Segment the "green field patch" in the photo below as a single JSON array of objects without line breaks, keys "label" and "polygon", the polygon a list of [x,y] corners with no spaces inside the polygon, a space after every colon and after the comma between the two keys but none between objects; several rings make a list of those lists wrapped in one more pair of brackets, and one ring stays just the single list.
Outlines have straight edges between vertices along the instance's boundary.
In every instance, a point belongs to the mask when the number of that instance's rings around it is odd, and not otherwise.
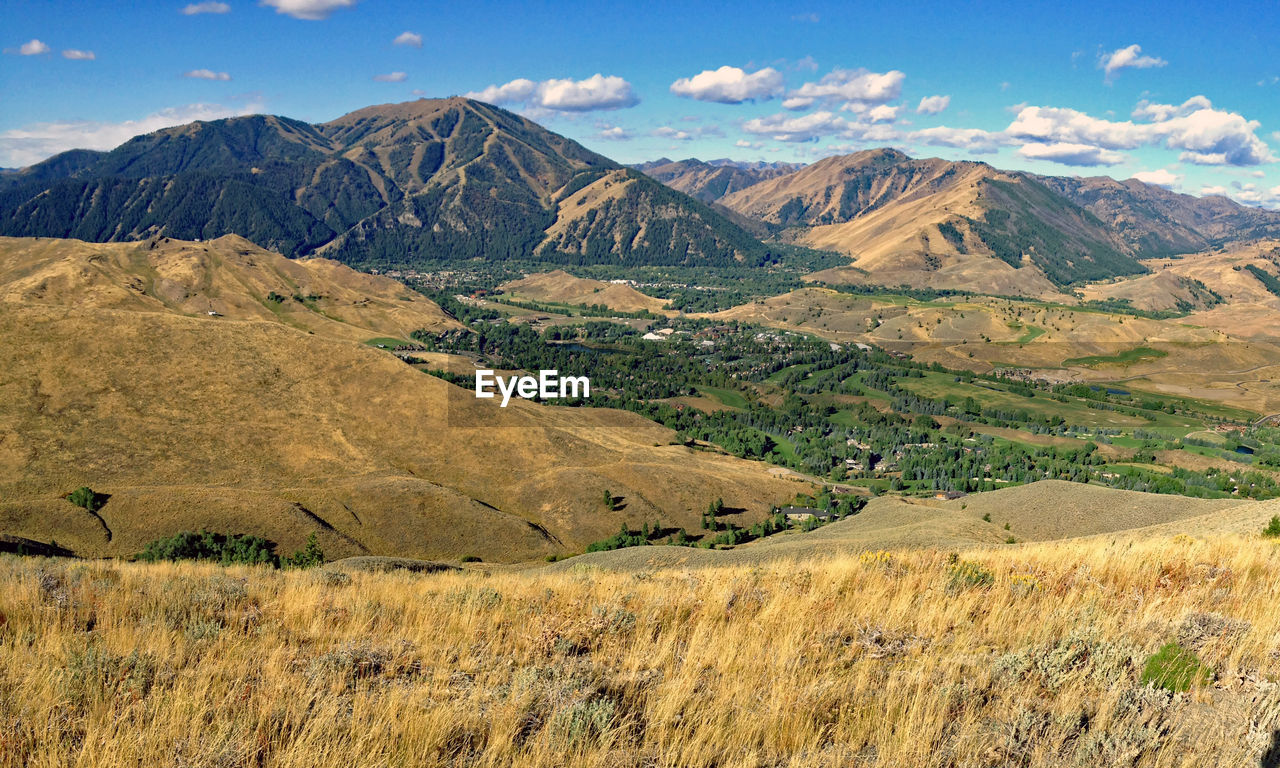
[{"label": "green field patch", "polygon": [[981,386],[955,380],[955,375],[929,372],[922,378],[900,379],[898,385],[920,396],[935,399],[946,399],[952,402],[960,402],[970,396],[984,408],[991,407],[1043,416],[1059,416],[1070,424],[1099,427],[1145,426],[1149,420],[1113,411],[1089,409],[1082,400],[1072,399],[1065,403],[1054,400],[1041,393],[1029,398],[1004,390],[1001,386],[984,380]]},{"label": "green field patch", "polygon": [[1118,365],[1125,366],[1140,362],[1159,359],[1167,356],[1167,352],[1144,346],[1139,346],[1119,353],[1115,355],[1093,355],[1064,359],[1063,366],[1077,365],[1087,367],[1095,367],[1109,365]]},{"label": "green field patch", "polygon": [[389,349],[394,349],[399,346],[414,346],[414,342],[407,341],[403,339],[388,337],[375,337],[364,342],[366,345]]},{"label": "green field patch", "polygon": [[743,395],[735,390],[705,386],[697,386],[696,389],[703,395],[711,398],[719,402],[724,405],[734,408],[740,408],[744,409],[748,407],[748,402]]}]

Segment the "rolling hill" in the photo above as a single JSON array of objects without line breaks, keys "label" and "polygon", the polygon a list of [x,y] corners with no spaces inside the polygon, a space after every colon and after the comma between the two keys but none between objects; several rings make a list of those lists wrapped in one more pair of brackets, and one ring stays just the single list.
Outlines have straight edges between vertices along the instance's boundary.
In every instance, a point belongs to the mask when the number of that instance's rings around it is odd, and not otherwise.
[{"label": "rolling hill", "polygon": [[194,240],[234,233],[291,257],[322,254],[346,263],[413,263],[432,260],[537,258],[558,263],[725,264],[754,263],[767,257],[767,247],[722,214],[517,115],[481,102],[454,98],[373,106],[316,126],[282,117],[259,115],[183,125],[134,138],[110,152],[72,151],[0,178],[0,235],[66,237],[98,242],[137,240],[157,235]]},{"label": "rolling hill", "polygon": [[[805,486],[771,476],[762,465],[673,445],[673,433],[632,414],[602,409],[549,407],[518,401],[502,409],[368,344],[385,335],[400,337],[416,327],[447,328],[456,324],[435,305],[389,279],[367,276],[325,259],[289,260],[231,236],[201,243],[159,239],[141,243],[98,244],[42,239],[0,239],[0,505],[0,533],[61,546],[86,556],[133,555],[152,539],[196,528],[263,535],[292,552],[314,531],[329,557],[370,554],[453,559],[465,554],[507,562],[576,550],[616,532],[622,522],[696,527],[699,512],[717,495],[755,519]],[[65,493],[84,484],[110,498],[95,515],[64,500]],[[611,510],[599,500],[606,489],[618,500]]]},{"label": "rolling hill", "polygon": [[551,272],[531,274],[519,280],[511,281],[500,286],[501,290],[515,299],[574,305],[602,305],[618,311],[631,312],[642,310],[660,312],[667,307],[668,302],[647,295],[626,284],[611,283],[575,277],[562,270],[556,270]]}]

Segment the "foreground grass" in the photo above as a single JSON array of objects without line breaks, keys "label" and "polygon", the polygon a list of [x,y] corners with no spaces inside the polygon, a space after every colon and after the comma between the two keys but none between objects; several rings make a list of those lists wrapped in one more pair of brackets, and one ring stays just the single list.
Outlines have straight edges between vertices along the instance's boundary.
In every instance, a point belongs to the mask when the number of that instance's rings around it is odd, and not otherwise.
[{"label": "foreground grass", "polygon": [[[758,567],[620,574],[583,568],[513,574],[345,574],[166,564],[161,565],[0,558],[0,766],[499,766],[1112,766],[1256,766],[1280,732],[1280,547],[1258,539],[1178,540],[1137,544],[1060,544],[965,553],[958,561],[943,552],[875,553],[856,558]],[[1140,682],[1147,659],[1173,641],[1194,654],[1208,672],[1179,695]]]}]

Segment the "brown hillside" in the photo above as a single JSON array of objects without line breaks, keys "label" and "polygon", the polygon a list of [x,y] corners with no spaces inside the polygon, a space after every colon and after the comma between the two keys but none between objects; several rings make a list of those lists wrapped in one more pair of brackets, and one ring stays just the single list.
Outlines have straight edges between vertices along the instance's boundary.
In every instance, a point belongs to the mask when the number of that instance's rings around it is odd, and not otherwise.
[{"label": "brown hillside", "polygon": [[668,306],[666,301],[645,295],[628,285],[611,283],[576,277],[562,270],[557,270],[550,272],[533,274],[521,279],[504,284],[499,288],[516,299],[577,305],[588,305],[601,304],[618,311],[631,312],[642,310],[659,312]]},{"label": "brown hillside", "polygon": [[[83,555],[130,555],[151,539],[198,527],[267,536],[289,552],[315,531],[328,555],[380,554],[437,559],[472,554],[491,560],[520,560],[571,551],[616,532],[622,521],[696,527],[698,514],[717,495],[755,520],[802,486],[769,476],[762,465],[671,446],[673,433],[631,414],[607,410],[554,408],[515,401],[505,410],[359,342],[362,336],[389,332],[414,318],[370,309],[363,326],[311,319],[312,309],[256,310],[246,285],[272,284],[261,253],[241,272],[209,271],[226,315],[184,314],[140,287],[112,283],[138,274],[115,267],[140,257],[137,245],[4,241],[0,269],[0,444],[0,533],[66,546]],[[328,291],[395,285],[322,263],[314,284]],[[60,497],[82,484],[111,496],[96,518]],[[156,258],[153,270],[170,275],[203,244],[169,243],[172,259]],[[451,323],[421,298],[421,318]],[[617,511],[606,510],[600,499],[606,488],[619,500]],[[28,283],[34,274],[50,275],[42,292]],[[69,250],[61,267],[49,249]],[[215,301],[211,294],[196,294],[183,302]],[[307,277],[316,264],[301,262]]]},{"label": "brown hillside", "polygon": [[[990,247],[973,232],[968,220],[982,218],[993,203],[989,182],[1019,183],[1016,178],[982,163],[910,158],[895,150],[872,150],[828,158],[788,175],[768,180],[729,195],[721,201],[728,208],[777,226],[796,227],[791,234],[803,245],[850,255],[852,265],[816,273],[812,279],[835,283],[873,283],[970,290],[974,292],[1051,297],[1058,293],[1051,281],[1028,258],[1017,268],[995,257]],[[939,226],[953,228],[959,237],[947,237]],[[1079,223],[1071,220],[1063,224],[1075,228]]]}]

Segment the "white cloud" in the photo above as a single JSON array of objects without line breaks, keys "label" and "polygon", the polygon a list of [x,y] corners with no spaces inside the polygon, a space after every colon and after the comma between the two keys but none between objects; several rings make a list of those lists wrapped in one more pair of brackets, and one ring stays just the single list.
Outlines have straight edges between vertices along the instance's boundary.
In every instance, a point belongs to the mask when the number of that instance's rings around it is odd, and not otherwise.
[{"label": "white cloud", "polygon": [[212,120],[260,112],[262,108],[260,104],[248,104],[238,109],[215,104],[199,103],[164,109],[139,119],[115,123],[84,121],[69,121],[38,123],[0,132],[0,167],[21,167],[35,163],[61,152],[74,148],[109,150],[138,135],[198,120]]},{"label": "white cloud", "polygon": [[[16,51],[19,55],[27,56],[46,54],[51,50],[49,46],[38,39],[33,39],[21,45]],[[5,53],[13,53],[14,49],[5,49]]]},{"label": "white cloud", "polygon": [[782,103],[783,108],[790,110],[801,110],[809,108],[815,103],[816,99],[805,97],[791,97],[784,100]]},{"label": "white cloud", "polygon": [[1034,142],[1083,144],[1109,149],[1130,149],[1145,145],[1163,145],[1169,149],[1182,150],[1182,161],[1208,165],[1252,166],[1277,160],[1269,147],[1255,134],[1260,124],[1234,113],[1213,109],[1208,99],[1197,95],[1180,105],[1164,105],[1141,102],[1134,112],[1135,117],[1153,119],[1148,123],[1103,120],[1072,109],[1031,106],[1021,108],[1006,132],[1011,136]]},{"label": "white cloud", "polygon": [[1218,185],[1206,185],[1201,187],[1200,194],[1203,196],[1226,196],[1228,191],[1226,187]]},{"label": "white cloud", "polygon": [[794,63],[794,69],[799,70],[805,70],[815,72],[819,69],[819,65],[816,59],[811,55],[806,55]]},{"label": "white cloud", "polygon": [[1112,80],[1117,72],[1126,68],[1142,69],[1166,66],[1168,62],[1163,59],[1157,57],[1142,55],[1140,46],[1136,44],[1100,55],[1098,66],[1104,70],[1107,81]]},{"label": "white cloud", "polygon": [[407,80],[407,73],[400,71],[374,75],[373,80],[377,82],[392,83],[399,83]]},{"label": "white cloud", "polygon": [[640,103],[628,81],[616,76],[607,76],[597,73],[591,77],[577,81],[570,79],[550,79],[538,82],[522,78],[514,80],[502,85],[491,85],[480,91],[466,93],[468,98],[495,104],[524,104],[527,108],[574,112],[615,109],[630,107]]},{"label": "white cloud", "polygon": [[996,152],[1003,145],[1009,143],[1003,133],[969,128],[955,128],[944,126],[939,126],[912,132],[906,136],[909,141],[928,145],[961,148],[975,154],[987,154]]},{"label": "white cloud", "polygon": [[393,40],[393,45],[402,46],[407,46],[421,48],[423,44],[423,39],[422,35],[409,31],[404,31]]},{"label": "white cloud", "polygon": [[890,102],[899,98],[905,74],[895,69],[885,73],[877,73],[862,69],[851,70],[836,69],[816,82],[808,82],[790,93],[788,99],[794,106],[788,108],[800,108],[801,100],[810,100],[806,107],[818,100],[828,104],[846,101],[846,106],[853,105],[873,106]]},{"label": "white cloud", "polygon": [[811,23],[817,23],[821,20],[819,14],[812,12],[804,13],[791,16],[792,21],[797,21]]},{"label": "white cloud", "polygon": [[198,69],[184,73],[183,77],[187,78],[208,80],[215,81],[230,81],[232,78],[227,72],[217,72],[206,69]]},{"label": "white cloud", "polygon": [[782,94],[784,87],[782,74],[769,66],[749,74],[740,68],[725,65],[715,70],[706,70],[690,78],[680,78],[670,85],[670,92],[681,97],[716,103],[737,104],[747,101],[772,99]]},{"label": "white cloud", "polygon": [[623,127],[609,124],[598,124],[600,129],[596,136],[601,139],[621,141],[622,140],[628,140],[632,138],[632,134]]},{"label": "white cloud", "polygon": [[327,18],[333,11],[344,8],[354,7],[358,0],[260,0],[261,5],[275,8],[278,13],[305,20],[322,20]]},{"label": "white cloud", "polygon": [[884,104],[871,108],[866,114],[869,119],[873,122],[892,122],[896,120],[899,112],[902,108],[901,106],[891,106]]},{"label": "white cloud", "polygon": [[1190,98],[1181,105],[1173,105],[1154,103],[1144,100],[1139,102],[1131,114],[1134,119],[1162,122],[1177,117],[1184,117],[1202,109],[1211,109],[1212,105],[1209,99],[1201,94]]},{"label": "white cloud", "polygon": [[922,98],[916,109],[917,114],[926,114],[931,115],[940,113],[949,107],[950,100],[950,95],[935,95]]},{"label": "white cloud", "polygon": [[744,139],[735,140],[734,146],[740,148],[745,148],[758,149],[763,147],[763,142],[752,142]]},{"label": "white cloud", "polygon": [[1180,186],[1183,179],[1182,175],[1175,174],[1166,169],[1158,169],[1154,171],[1142,171],[1133,174],[1132,178],[1145,183],[1170,189]]},{"label": "white cloud", "polygon": [[231,9],[229,5],[223,2],[210,1],[208,2],[200,2],[187,5],[180,12],[185,15],[210,14],[224,14],[229,13]]},{"label": "white cloud", "polygon": [[693,135],[687,131],[675,129],[669,126],[662,126],[650,132],[654,136],[673,140],[686,141],[692,139]]},{"label": "white cloud", "polygon": [[61,52],[63,57],[70,60],[95,60],[96,56],[94,52],[90,51],[75,49],[66,49]]},{"label": "white cloud", "polygon": [[551,79],[540,84],[538,93],[541,104],[544,108],[565,111],[585,111],[597,109],[613,109],[633,106],[638,102],[629,83],[621,77],[613,76],[606,77],[598,73],[580,82],[569,79]]},{"label": "white cloud", "polygon": [[850,127],[849,121],[829,111],[822,111],[798,117],[792,117],[782,114],[777,114],[761,118],[754,118],[743,123],[743,130],[749,133],[770,136],[777,141],[796,142],[811,141],[821,136],[841,133]]},{"label": "white cloud", "polygon": [[1120,164],[1126,159],[1123,154],[1092,145],[1060,142],[1049,144],[1027,144],[1018,149],[1018,154],[1027,159],[1048,161],[1071,166],[1091,166]]}]

